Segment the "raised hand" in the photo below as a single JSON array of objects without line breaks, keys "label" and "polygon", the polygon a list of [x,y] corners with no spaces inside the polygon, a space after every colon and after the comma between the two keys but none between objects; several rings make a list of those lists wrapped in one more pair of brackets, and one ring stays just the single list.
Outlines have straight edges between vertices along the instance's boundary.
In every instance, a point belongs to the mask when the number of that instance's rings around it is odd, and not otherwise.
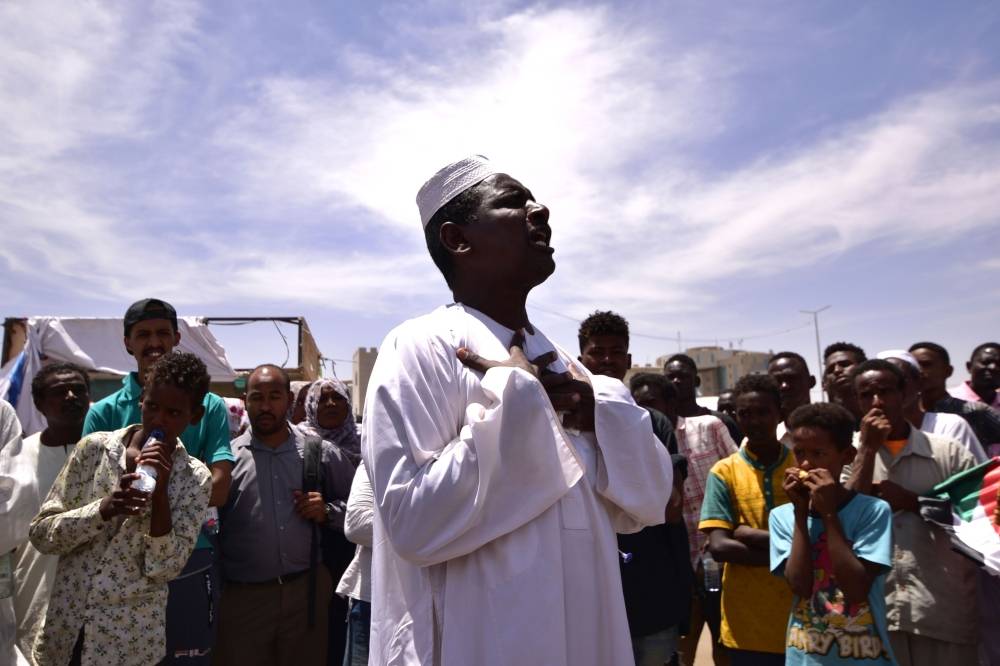
[{"label": "raised hand", "polygon": [[789,467],[786,470],[782,484],[785,491],[793,505],[800,509],[808,509],[810,498],[810,493],[809,488],[804,485],[802,473],[808,476],[809,472],[796,467]]},{"label": "raised hand", "polygon": [[883,447],[891,431],[891,423],[888,418],[881,409],[873,408],[862,418],[860,432],[860,442],[862,447],[877,450]]},{"label": "raised hand", "polygon": [[159,441],[155,441],[141,449],[136,463],[137,467],[145,464],[154,468],[157,472],[156,481],[156,486],[153,492],[160,494],[166,493],[172,468],[172,458],[174,446]]},{"label": "raised hand", "polygon": [[818,468],[809,471],[807,477],[802,480],[803,485],[808,489],[812,509],[822,515],[836,514],[838,499],[838,483],[827,469]]},{"label": "raised hand", "polygon": [[124,516],[137,515],[145,509],[149,500],[149,495],[137,489],[131,487],[131,483],[140,476],[136,473],[128,473],[121,476],[118,489],[113,491],[111,495],[103,499],[99,507],[99,511],[103,520],[107,521],[116,516]]},{"label": "raised hand", "polygon": [[296,512],[304,519],[313,521],[319,523],[325,522],[327,518],[326,513],[326,505],[321,493],[314,491],[306,493],[295,489],[292,494]]},{"label": "raised hand", "polygon": [[554,351],[546,353],[532,360],[528,359],[523,351],[524,339],[522,332],[515,332],[509,346],[510,356],[506,361],[496,361],[484,358],[466,347],[459,348],[456,353],[460,361],[468,368],[483,373],[495,367],[505,367],[518,368],[540,379],[545,376],[558,374],[545,371],[546,367],[556,360],[557,356]]},{"label": "raised hand", "polygon": [[547,366],[557,359],[557,352],[551,351],[529,360],[523,350],[524,338],[520,332],[515,332],[510,344],[510,356],[505,362],[485,359],[469,349],[462,347],[457,350],[458,359],[468,368],[483,373],[492,368],[499,367],[509,367],[520,368],[538,379],[542,384],[555,411],[561,415],[564,427],[585,431],[594,431],[594,398],[592,386],[581,377],[570,372],[557,373],[548,370]]}]

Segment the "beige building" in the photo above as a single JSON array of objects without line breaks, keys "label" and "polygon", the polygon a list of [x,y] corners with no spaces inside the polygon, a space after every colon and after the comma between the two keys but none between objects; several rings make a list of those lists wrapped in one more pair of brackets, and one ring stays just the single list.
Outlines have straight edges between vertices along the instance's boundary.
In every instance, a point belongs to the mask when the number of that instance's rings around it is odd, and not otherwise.
[{"label": "beige building", "polygon": [[[717,396],[720,392],[731,389],[739,379],[748,374],[759,372],[766,372],[768,361],[774,352],[759,352],[724,348],[715,346],[689,348],[684,352],[695,361],[701,381],[700,394],[706,396]],[[670,355],[657,358],[657,363],[661,369]]]},{"label": "beige building", "polygon": [[[700,394],[704,396],[716,396],[720,391],[731,389],[740,378],[747,374],[758,372],[766,372],[767,362],[773,353],[728,349],[716,346],[688,348],[685,353],[696,361],[701,379]],[[353,375],[352,398],[356,416],[360,416],[363,412],[365,395],[368,383],[377,355],[377,348],[367,348],[361,347],[356,350],[353,356]],[[669,354],[658,358],[654,366],[634,366],[628,370],[624,379],[626,386],[634,375],[641,373],[661,374]]]},{"label": "beige building", "polygon": [[356,418],[363,414],[365,398],[368,384],[378,353],[377,348],[373,347],[368,348],[360,347],[353,353],[352,388],[352,402]]},{"label": "beige building", "polygon": [[645,373],[658,374],[662,374],[663,370],[662,365],[656,366],[639,366],[637,365],[630,368],[626,373],[623,383],[628,387],[631,379],[636,375]]}]

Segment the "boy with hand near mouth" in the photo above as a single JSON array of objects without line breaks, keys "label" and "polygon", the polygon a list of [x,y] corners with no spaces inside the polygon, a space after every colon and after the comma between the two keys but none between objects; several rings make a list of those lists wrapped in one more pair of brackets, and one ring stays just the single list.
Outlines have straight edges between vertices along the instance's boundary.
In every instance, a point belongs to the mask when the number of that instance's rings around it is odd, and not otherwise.
[{"label": "boy with hand near mouth", "polygon": [[[161,356],[147,374],[141,401],[141,423],[111,432],[97,432],[83,438],[72,452],[30,528],[31,543],[42,553],[60,555],[47,617],[32,650],[35,663],[148,665],[159,662],[165,655],[167,583],[180,573],[194,548],[211,491],[211,476],[204,464],[189,455],[178,436],[189,426],[197,423],[204,411],[201,403],[210,386],[206,366],[193,354],[174,352]],[[156,469],[156,488],[148,495],[133,487],[142,464]],[[153,431],[162,431],[162,441],[153,440],[143,448]]]},{"label": "boy with hand near mouth", "polygon": [[891,509],[885,501],[846,489],[840,481],[842,468],[853,460],[856,453],[852,443],[855,420],[852,414],[837,404],[825,403],[800,406],[787,419],[796,465],[786,470],[783,486],[791,502],[775,509],[770,515],[770,564],[773,574],[785,577],[795,596],[786,636],[786,664],[895,664],[887,633],[884,580],[891,565]]}]

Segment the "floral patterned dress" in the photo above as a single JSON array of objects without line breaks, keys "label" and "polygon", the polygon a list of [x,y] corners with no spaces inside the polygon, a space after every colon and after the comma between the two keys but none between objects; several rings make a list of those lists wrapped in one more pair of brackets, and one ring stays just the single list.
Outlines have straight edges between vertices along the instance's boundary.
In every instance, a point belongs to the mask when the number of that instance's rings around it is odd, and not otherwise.
[{"label": "floral patterned dress", "polygon": [[100,501],[118,488],[120,476],[126,472],[126,446],[138,425],[111,432],[99,432],[86,436],[75,448],[30,527],[30,540],[41,553],[61,555],[45,622],[32,650],[34,662],[45,664],[68,664],[81,627],[85,630],[82,665],[149,666],[165,656],[165,624],[168,582],[179,574],[192,552],[208,504],[212,477],[205,464],[189,456],[180,441],[175,448],[167,493],[171,509],[172,532],[158,537],[149,536],[150,512],[148,508],[140,515],[103,520],[99,512]]}]

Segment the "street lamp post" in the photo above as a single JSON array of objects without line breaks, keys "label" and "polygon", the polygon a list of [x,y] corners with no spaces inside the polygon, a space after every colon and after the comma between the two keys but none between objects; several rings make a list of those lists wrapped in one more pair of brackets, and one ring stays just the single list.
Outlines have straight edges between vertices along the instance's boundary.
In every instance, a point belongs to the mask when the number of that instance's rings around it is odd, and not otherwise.
[{"label": "street lamp post", "polygon": [[818,314],[832,307],[828,305],[816,310],[799,310],[803,313],[812,315],[813,319],[816,344],[816,348],[819,372],[820,376],[821,396],[824,401],[826,398],[825,388],[822,379],[824,367],[821,350],[818,320]]}]

